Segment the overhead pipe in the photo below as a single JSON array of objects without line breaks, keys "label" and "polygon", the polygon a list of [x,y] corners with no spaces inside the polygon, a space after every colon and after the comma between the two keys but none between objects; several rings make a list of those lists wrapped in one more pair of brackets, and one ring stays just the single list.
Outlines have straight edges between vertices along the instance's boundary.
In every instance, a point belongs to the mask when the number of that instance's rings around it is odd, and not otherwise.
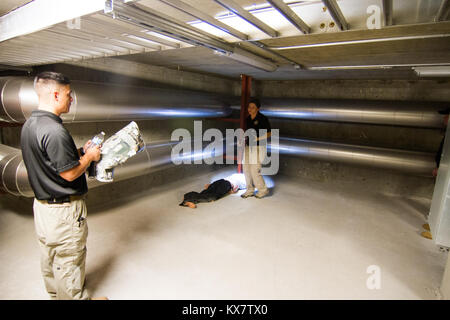
[{"label": "overhead pipe", "polygon": [[435,167],[434,154],[428,153],[385,148],[362,146],[302,139],[290,138],[280,138],[278,150],[274,148],[269,147],[272,152],[278,152],[281,154],[324,161],[345,163],[351,165],[357,165],[394,170],[419,176],[431,176],[431,172]]},{"label": "overhead pipe", "polygon": [[[435,165],[433,154],[400,150],[324,142],[304,139],[280,138],[278,149],[269,146],[271,151],[280,154],[313,159],[332,162],[341,162],[349,164],[389,169],[420,176],[430,176]],[[154,143],[146,146],[144,151],[131,158],[124,164],[116,168],[114,172],[114,182],[123,180],[165,169],[174,165],[172,161],[172,149],[178,142],[170,142]],[[30,186],[20,150],[0,144],[0,189],[13,194],[32,198],[33,194]],[[196,160],[214,157],[220,157],[224,155],[220,151],[216,154],[205,154],[202,148],[202,152],[191,152],[180,155],[177,159],[184,159],[191,163]],[[88,186],[92,188],[105,184],[88,178]],[[204,147],[207,142],[203,142]]]},{"label": "overhead pipe", "polygon": [[[73,92],[73,101],[69,113],[60,115],[64,122],[103,122],[107,121],[164,119],[177,118],[195,118],[226,117],[232,112],[224,102],[224,98],[214,94],[203,93],[187,90],[181,90],[128,86],[80,81],[73,80],[70,85]],[[38,98],[33,86],[33,78],[27,77],[0,77],[0,120],[8,122],[23,123],[38,106]]]},{"label": "overhead pipe", "polygon": [[[430,128],[443,128],[443,122],[442,116],[436,111],[447,108],[447,104],[442,102],[393,101],[385,100],[359,100],[337,99],[309,99],[287,98],[263,98],[261,101],[261,106],[260,112],[268,117],[307,120],[374,124]],[[231,109],[239,109],[238,105],[233,105]]]}]

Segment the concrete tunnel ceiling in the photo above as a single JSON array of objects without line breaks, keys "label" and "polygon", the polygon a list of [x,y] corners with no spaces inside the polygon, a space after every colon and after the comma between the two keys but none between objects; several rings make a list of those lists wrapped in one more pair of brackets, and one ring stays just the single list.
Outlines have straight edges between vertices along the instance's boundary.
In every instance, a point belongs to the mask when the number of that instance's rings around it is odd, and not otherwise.
[{"label": "concrete tunnel ceiling", "polygon": [[[42,1],[36,0],[31,3],[24,1],[3,1],[0,9],[3,15],[0,19],[0,63],[1,69],[16,68],[25,68],[52,63],[95,64],[96,58],[108,56],[117,59],[232,78],[237,78],[241,74],[247,74],[258,80],[327,79],[363,78],[368,79],[420,79],[412,68],[434,66],[442,69],[450,66],[450,40],[449,3],[445,0],[394,0],[390,1],[374,0],[305,1],[189,0],[150,0],[130,1],[125,4],[121,1],[112,1],[114,11],[104,14],[104,1],[90,1],[91,8],[78,11],[81,18],[79,25],[69,29],[66,21],[71,21],[73,27],[75,16],[69,16],[48,18],[48,26],[31,21],[12,36],[4,27],[25,11],[36,13],[40,10],[29,5]],[[160,33],[162,27],[179,36],[174,38]],[[261,70],[261,64],[267,62],[274,71]],[[67,5],[80,6],[78,1],[65,1]],[[242,56],[238,50],[245,50],[244,63]],[[372,25],[375,29],[368,30],[368,20]],[[123,22],[131,17],[134,23]],[[45,15],[39,15],[40,19],[46,20]],[[238,60],[229,58],[238,55]],[[227,51],[221,55],[216,52]]]}]

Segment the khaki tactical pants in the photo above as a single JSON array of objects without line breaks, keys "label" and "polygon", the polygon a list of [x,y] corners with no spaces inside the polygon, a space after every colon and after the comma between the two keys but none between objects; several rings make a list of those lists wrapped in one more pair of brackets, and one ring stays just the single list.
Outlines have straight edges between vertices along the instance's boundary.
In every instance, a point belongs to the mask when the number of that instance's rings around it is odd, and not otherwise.
[{"label": "khaki tactical pants", "polygon": [[86,243],[88,232],[87,221],[86,223],[87,211],[84,199],[74,200],[69,203],[57,204],[49,204],[45,201],[35,199],[33,204],[35,227],[41,252],[41,270],[47,291],[53,299],[89,299],[90,297],[84,288],[85,278]]},{"label": "khaki tactical pants", "polygon": [[261,174],[262,163],[266,154],[266,146],[246,146],[244,153],[243,166],[243,170],[246,182],[246,192],[252,192],[257,188],[259,192],[263,193],[268,190],[264,180]]}]

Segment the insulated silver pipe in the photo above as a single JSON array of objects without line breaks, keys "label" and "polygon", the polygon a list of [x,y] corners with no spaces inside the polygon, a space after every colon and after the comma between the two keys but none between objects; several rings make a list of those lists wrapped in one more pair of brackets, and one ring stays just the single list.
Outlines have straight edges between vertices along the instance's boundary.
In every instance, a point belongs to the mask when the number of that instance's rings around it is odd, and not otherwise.
[{"label": "insulated silver pipe", "polygon": [[[151,173],[157,171],[165,169],[174,165],[172,161],[172,148],[179,143],[170,141],[165,142],[149,144],[145,146],[144,150],[129,159],[122,165],[117,166],[114,170],[114,182],[116,182]],[[17,196],[33,197],[34,194],[29,183],[26,168],[23,161],[21,150],[0,144],[0,190],[10,193]],[[220,151],[213,155],[205,152],[194,152],[184,151],[182,154],[174,156],[174,161],[179,160],[184,160],[185,162],[192,163],[196,160],[215,158],[220,158],[224,155]],[[93,179],[87,179],[89,188],[95,188],[106,184]],[[204,149],[208,142],[200,142]],[[191,150],[195,150],[192,146]]]},{"label": "insulated silver pipe", "polygon": [[6,192],[19,196],[31,197],[34,195],[28,180],[28,175],[22,157],[21,150],[0,144],[0,189]]},{"label": "insulated silver pipe", "polygon": [[[198,92],[187,90],[180,90],[126,86],[73,80],[71,84],[73,99],[70,112],[61,116],[64,122],[89,122],[94,121],[98,122],[128,120],[166,119],[173,118],[192,118],[225,117],[232,112],[219,95]],[[33,86],[33,78],[21,77],[1,77],[0,82],[0,120],[10,122],[23,123],[38,106],[38,98]]]},{"label": "insulated silver pipe", "polygon": [[[392,101],[360,100],[317,99],[275,98],[261,98],[261,111],[266,117],[323,121],[376,124],[399,126],[419,127],[430,128],[443,128],[443,117],[437,113],[437,111],[448,107],[448,104],[441,102]],[[232,109],[239,109],[240,106],[233,105]]]},{"label": "insulated silver pipe", "polygon": [[[345,163],[347,164],[381,168],[394,170],[420,176],[431,176],[432,171],[435,167],[434,154],[429,153],[383,148],[334,143],[292,138],[280,138],[278,152],[281,154],[324,161]],[[276,148],[272,148],[273,152],[277,152]]]},{"label": "insulated silver pipe", "polygon": [[[357,165],[389,169],[420,176],[430,176],[435,165],[433,154],[392,149],[360,146],[316,141],[311,140],[287,138],[280,138],[278,152],[284,155],[314,159],[324,161],[346,163],[352,165]],[[147,145],[144,150],[128,160],[125,164],[116,168],[114,172],[114,182],[119,181],[161,170],[174,165],[171,158],[172,148],[179,142],[165,142]],[[21,155],[20,150],[6,146],[0,144],[0,188],[12,194],[28,197],[33,196]],[[189,160],[192,164],[194,159],[211,158],[212,154],[186,152],[176,158]],[[94,180],[88,179],[88,184],[90,188],[96,187],[104,184]],[[221,157],[222,153],[218,152],[214,157]],[[272,149],[273,153],[278,150]]]}]

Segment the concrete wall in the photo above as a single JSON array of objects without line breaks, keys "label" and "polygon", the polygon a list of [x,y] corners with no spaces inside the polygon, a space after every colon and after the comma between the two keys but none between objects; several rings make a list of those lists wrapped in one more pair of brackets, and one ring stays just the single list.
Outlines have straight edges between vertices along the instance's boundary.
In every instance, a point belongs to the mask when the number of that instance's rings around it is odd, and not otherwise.
[{"label": "concrete wall", "polygon": [[312,98],[347,99],[391,100],[443,101],[450,101],[450,80],[418,80],[414,81],[398,80],[303,80],[299,81],[254,81],[255,94],[259,96],[272,97]]}]

